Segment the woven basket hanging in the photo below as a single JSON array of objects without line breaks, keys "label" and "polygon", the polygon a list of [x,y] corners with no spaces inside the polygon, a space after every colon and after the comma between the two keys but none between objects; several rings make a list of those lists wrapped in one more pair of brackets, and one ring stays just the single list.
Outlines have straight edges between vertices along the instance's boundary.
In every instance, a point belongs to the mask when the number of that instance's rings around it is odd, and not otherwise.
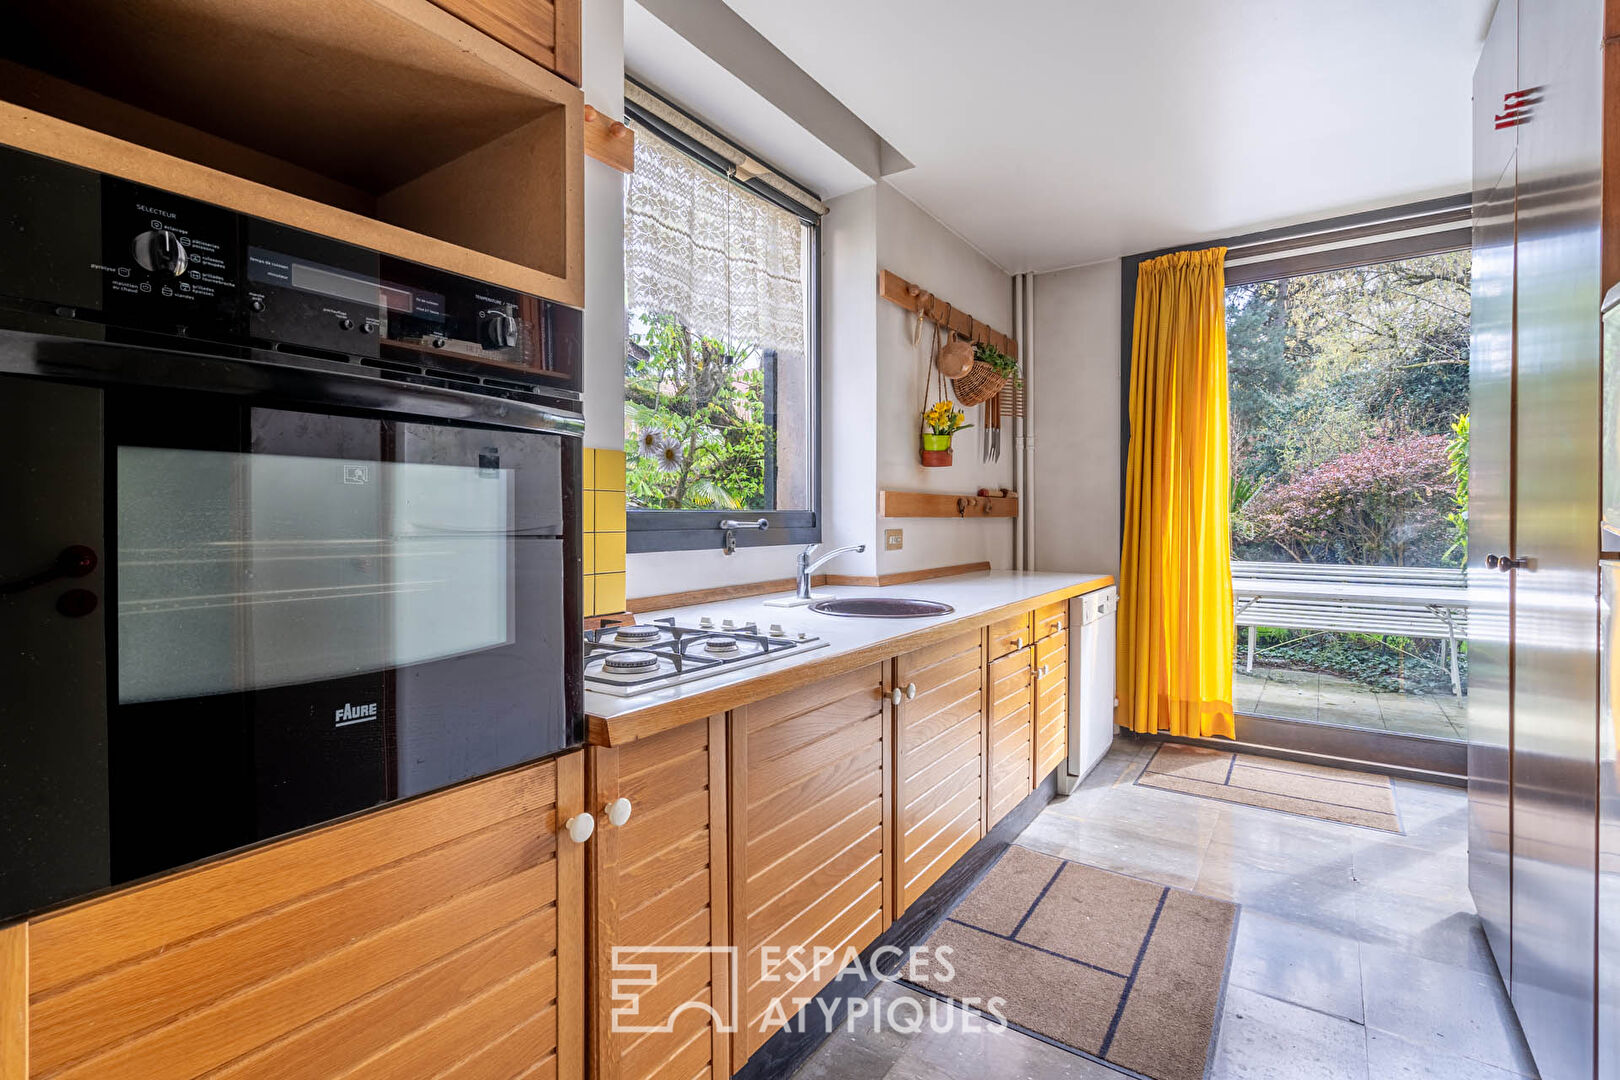
[{"label": "woven basket hanging", "polygon": [[990,365],[975,359],[973,366],[965,375],[952,380],[952,387],[958,401],[964,406],[980,405],[1000,394],[1007,380]]}]

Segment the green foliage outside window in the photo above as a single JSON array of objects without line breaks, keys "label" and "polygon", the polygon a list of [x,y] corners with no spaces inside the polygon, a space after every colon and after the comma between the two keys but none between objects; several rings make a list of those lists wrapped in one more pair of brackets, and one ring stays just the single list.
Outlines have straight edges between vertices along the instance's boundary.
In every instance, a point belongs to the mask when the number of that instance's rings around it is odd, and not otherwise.
[{"label": "green foliage outside window", "polygon": [[626,366],[627,492],[630,505],[648,509],[770,509],[772,501],[766,467],[774,456],[775,431],[765,423],[764,372],[758,350],[698,335],[670,316],[656,315],[642,321],[643,330],[631,334]]},{"label": "green foliage outside window", "polygon": [[1469,407],[1469,252],[1461,251],[1230,287],[1227,291],[1227,330],[1230,382],[1233,558],[1370,565],[1458,566],[1466,562],[1466,417]]}]

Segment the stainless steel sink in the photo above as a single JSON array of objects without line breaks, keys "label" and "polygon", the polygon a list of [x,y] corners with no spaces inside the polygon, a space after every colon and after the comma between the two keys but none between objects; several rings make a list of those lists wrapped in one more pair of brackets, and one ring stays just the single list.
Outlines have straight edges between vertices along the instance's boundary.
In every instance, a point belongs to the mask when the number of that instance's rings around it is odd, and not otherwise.
[{"label": "stainless steel sink", "polygon": [[886,618],[915,618],[943,616],[955,611],[951,605],[933,601],[919,599],[884,597],[847,597],[821,600],[811,604],[808,609],[821,614],[845,617]]}]

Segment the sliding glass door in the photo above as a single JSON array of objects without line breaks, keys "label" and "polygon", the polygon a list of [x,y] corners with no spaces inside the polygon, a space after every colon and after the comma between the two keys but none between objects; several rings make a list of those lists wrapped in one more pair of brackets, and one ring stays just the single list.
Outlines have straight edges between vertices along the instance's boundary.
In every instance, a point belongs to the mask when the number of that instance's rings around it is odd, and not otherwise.
[{"label": "sliding glass door", "polygon": [[1303,274],[1237,282],[1226,289],[1231,423],[1231,516],[1236,637],[1234,703],[1239,714],[1453,740],[1465,738],[1468,671],[1466,587],[1468,500],[1470,254],[1466,249]]}]

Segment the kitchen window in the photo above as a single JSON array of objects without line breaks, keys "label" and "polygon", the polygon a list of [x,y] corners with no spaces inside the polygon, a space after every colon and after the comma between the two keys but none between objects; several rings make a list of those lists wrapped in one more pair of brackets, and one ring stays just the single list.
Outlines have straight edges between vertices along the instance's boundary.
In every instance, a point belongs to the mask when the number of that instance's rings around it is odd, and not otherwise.
[{"label": "kitchen window", "polygon": [[742,547],[819,541],[817,293],[818,211],[782,193],[790,188],[745,156],[741,167],[721,152],[731,146],[666,106],[657,110],[626,103],[636,134],[635,169],[625,188],[625,261],[628,323],[625,356],[628,550],[639,552],[719,547],[721,520],[767,521],[766,530],[738,530],[736,540]]}]

